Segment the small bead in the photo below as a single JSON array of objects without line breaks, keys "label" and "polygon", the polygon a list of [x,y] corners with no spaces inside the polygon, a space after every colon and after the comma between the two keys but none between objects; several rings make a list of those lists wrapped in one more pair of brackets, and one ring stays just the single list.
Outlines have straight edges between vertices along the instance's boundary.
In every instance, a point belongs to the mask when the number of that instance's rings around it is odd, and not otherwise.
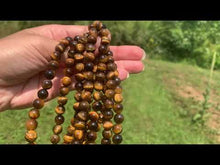
[{"label": "small bead", "polygon": [[83,44],[79,43],[76,45],[76,51],[80,53],[81,53],[85,50],[85,46]]},{"label": "small bead", "polygon": [[104,81],[105,79],[105,74],[102,72],[97,72],[95,75],[95,79],[99,81]]},{"label": "small bead", "polygon": [[94,76],[93,72],[89,71],[85,71],[87,72],[83,72],[83,74],[86,80],[93,80]]},{"label": "small bead", "polygon": [[90,104],[86,101],[81,101],[79,104],[79,109],[82,110],[86,111],[90,108]]},{"label": "small bead", "polygon": [[102,22],[98,21],[94,21],[93,24],[93,25],[98,31],[101,30],[102,26],[103,26]]},{"label": "small bead", "polygon": [[112,56],[108,56],[108,62],[112,62],[113,63],[114,62],[114,58]]},{"label": "small bead", "polygon": [[93,83],[94,82],[89,81],[85,81],[83,84],[83,88],[90,91],[93,90],[93,86],[94,88]]},{"label": "small bead", "polygon": [[83,90],[85,91],[82,91],[81,96],[82,99],[89,102],[92,100],[92,96],[91,92],[87,91]]},{"label": "small bead", "polygon": [[78,42],[82,44],[86,44],[88,41],[87,37],[85,36],[83,36],[79,38]]},{"label": "small bead", "polygon": [[120,76],[119,75],[119,73],[116,69],[114,72],[116,77]]},{"label": "small bead", "polygon": [[74,74],[74,72],[73,68],[65,68],[64,71],[64,75],[70,77]]},{"label": "small bead", "polygon": [[81,37],[80,35],[77,35],[73,38],[75,39],[73,40],[78,42]]},{"label": "small bead", "polygon": [[50,89],[52,86],[52,81],[50,80],[45,80],[41,83],[43,84],[41,85],[43,89]]},{"label": "small bead", "polygon": [[85,111],[81,111],[77,113],[76,118],[83,121],[87,121],[88,119],[88,113]]},{"label": "small bead", "polygon": [[93,131],[97,130],[98,126],[98,123],[95,121],[90,121],[88,124],[88,128]]},{"label": "small bead", "polygon": [[101,36],[107,36],[107,38],[110,34],[110,31],[107,29],[102,29],[100,32]]},{"label": "small bead", "polygon": [[84,58],[85,62],[92,61],[94,61],[95,57],[94,53],[90,52],[85,52],[84,54]]},{"label": "small bead", "polygon": [[50,140],[52,144],[56,144],[59,143],[60,139],[60,136],[58,135],[52,135],[50,139]]},{"label": "small bead", "polygon": [[69,92],[69,88],[67,87],[62,87],[61,86],[60,91],[61,96],[64,96],[68,94]]},{"label": "small bead", "polygon": [[115,89],[116,85],[116,82],[113,80],[109,80],[106,82],[106,86],[110,89]]},{"label": "small bead", "polygon": [[80,53],[76,53],[74,56],[75,61],[80,62],[82,62],[84,58],[84,56]]},{"label": "small bead", "polygon": [[81,95],[81,93],[80,92],[76,92],[74,96],[75,100],[77,101],[81,101],[82,100]]},{"label": "small bead", "polygon": [[55,74],[55,71],[53,70],[47,70],[44,75],[46,78],[50,80],[54,78]]},{"label": "small bead", "polygon": [[101,102],[94,102],[92,105],[93,110],[98,111],[100,111],[102,109],[102,105]]},{"label": "small bead", "polygon": [[84,64],[82,63],[77,63],[75,66],[76,71],[81,72],[84,70]]},{"label": "small bead", "polygon": [[120,134],[122,131],[122,125],[121,124],[117,124],[113,126],[113,132],[116,134]]},{"label": "small bead", "polygon": [[59,44],[55,47],[55,50],[61,53],[65,50],[65,45],[61,43]]},{"label": "small bead", "polygon": [[68,125],[67,132],[69,135],[73,135],[75,130],[75,127],[71,125],[69,127]]},{"label": "small bead", "polygon": [[102,82],[98,81],[95,81],[94,86],[94,88],[98,91],[99,91],[103,90],[103,86],[104,87]]},{"label": "small bead", "polygon": [[94,111],[90,111],[89,114],[89,119],[93,121],[95,121],[99,119],[99,117],[98,113]]},{"label": "small bead", "polygon": [[62,131],[62,126],[60,125],[55,125],[53,128],[54,135],[55,133],[56,135],[61,133]]},{"label": "small bead", "polygon": [[68,58],[74,58],[75,52],[76,54],[75,50],[70,49],[68,52]]},{"label": "small bead", "polygon": [[114,90],[110,89],[109,89],[105,91],[105,96],[108,98],[113,98],[115,93]]},{"label": "small bead", "polygon": [[38,124],[38,122],[34,119],[30,119],[26,121],[26,126],[27,130],[35,130],[37,128]]},{"label": "small bead", "polygon": [[120,94],[115,94],[114,97],[114,101],[117,103],[121,103],[123,100],[123,96]]},{"label": "small bead", "polygon": [[83,81],[85,78],[84,74],[80,73],[76,73],[78,74],[75,74],[75,77],[76,81]]},{"label": "small bead", "polygon": [[89,35],[88,38],[88,43],[90,43],[95,44],[97,41],[97,37],[93,35]]},{"label": "small bead", "polygon": [[59,61],[61,58],[61,53],[57,51],[53,52],[51,55],[51,59],[54,60]]},{"label": "small bead", "polygon": [[25,139],[29,142],[32,143],[37,139],[37,135],[36,131],[32,130],[28,130],[30,131],[27,131],[25,135]]},{"label": "small bead", "polygon": [[121,124],[124,120],[124,116],[121,114],[117,114],[114,116],[114,120],[117,124]]},{"label": "small bead", "polygon": [[101,92],[95,91],[93,94],[93,98],[97,101],[101,100],[101,99],[103,95]]},{"label": "small bead", "polygon": [[105,36],[104,35],[101,39],[101,44],[105,44],[103,45],[107,44],[110,44],[111,41],[110,38],[109,38]]},{"label": "small bead", "polygon": [[120,85],[121,81],[122,80],[118,77],[117,77],[114,79],[116,83],[116,85]]},{"label": "small bead", "polygon": [[79,111],[79,104],[81,103],[77,102],[73,104],[73,109],[77,111]]},{"label": "small bead", "polygon": [[119,84],[118,86],[116,86],[114,90],[116,94],[121,94],[122,92],[122,88]]},{"label": "small bead", "polygon": [[73,38],[68,36],[68,37],[65,38],[66,40],[70,42],[71,41],[73,41]]},{"label": "small bead", "polygon": [[106,76],[106,77],[108,80],[113,79],[115,79],[115,72],[111,71],[109,71]]},{"label": "small bead", "polygon": [[40,113],[38,109],[34,109],[30,110],[28,114],[31,119],[37,119],[40,115]]},{"label": "small bead", "polygon": [[81,140],[83,137],[83,130],[75,130],[74,132],[74,136],[76,140]]},{"label": "small bead", "polygon": [[89,131],[87,134],[87,140],[90,141],[95,141],[97,138],[97,133],[94,131]]},{"label": "small bead", "polygon": [[117,65],[114,63],[108,63],[107,65],[107,69],[110,71],[115,71],[117,69]]},{"label": "small bead", "polygon": [[121,113],[123,109],[123,105],[121,104],[114,104],[113,108],[114,112],[119,113]]},{"label": "small bead", "polygon": [[62,115],[58,115],[55,117],[55,121],[57,125],[63,124],[64,120],[64,117]]},{"label": "small bead", "polygon": [[99,61],[102,63],[104,63],[108,62],[108,56],[104,55],[102,55],[99,57]]},{"label": "small bead", "polygon": [[105,120],[111,120],[112,119],[114,114],[113,114],[112,110],[107,110],[103,112],[103,116]]},{"label": "small bead", "polygon": [[110,121],[105,121],[103,124],[103,128],[106,130],[110,130],[113,126],[113,123]]},{"label": "small bead", "polygon": [[106,64],[102,63],[99,63],[97,66],[97,70],[100,71],[106,71],[107,69],[107,68]]},{"label": "small bead", "polygon": [[57,101],[60,106],[61,104],[61,106],[66,104],[68,99],[67,97],[61,96],[57,98],[59,99]]},{"label": "small bead", "polygon": [[80,130],[85,129],[86,125],[84,121],[75,121],[74,126],[76,129]]},{"label": "small bead", "polygon": [[59,68],[59,63],[57,61],[53,60],[51,61],[50,61],[48,65],[50,69],[55,70]]},{"label": "small bead", "polygon": [[64,135],[63,139],[65,143],[71,143],[74,139],[74,137],[73,136],[65,135]]},{"label": "small bead", "polygon": [[96,29],[94,28],[90,28],[89,31],[89,35],[93,35],[93,36],[97,37],[98,33]]},{"label": "small bead", "polygon": [[38,97],[41,99],[46,99],[48,97],[48,93],[47,90],[43,89],[42,89],[38,91]]},{"label": "small bead", "polygon": [[111,144],[111,140],[110,139],[106,139],[104,138],[100,141],[102,142],[100,143],[104,145]]},{"label": "small bead", "polygon": [[113,52],[109,50],[106,54],[108,56],[113,56]]},{"label": "small bead", "polygon": [[109,109],[112,108],[113,108],[114,102],[112,100],[108,99],[107,98],[104,102],[105,108]]},{"label": "small bead", "polygon": [[33,102],[33,107],[37,109],[41,109],[44,105],[44,101],[41,99],[35,99]]},{"label": "small bead", "polygon": [[85,70],[88,71],[92,71],[94,66],[94,64],[90,62],[89,62],[85,64]]},{"label": "small bead", "polygon": [[122,141],[122,136],[118,134],[117,134],[113,136],[112,139],[113,143],[116,144],[120,144]]},{"label": "small bead", "polygon": [[102,132],[102,136],[107,139],[110,139],[112,136],[112,131],[110,130],[103,130]]},{"label": "small bead", "polygon": [[66,58],[65,63],[66,67],[73,67],[74,65],[74,59],[70,58]]},{"label": "small bead", "polygon": [[75,41],[71,41],[70,43],[70,47],[75,49],[75,48],[78,43],[78,42],[74,40]]},{"label": "small bead", "polygon": [[65,107],[63,106],[58,105],[55,109],[56,114],[60,114],[60,115],[65,113]]},{"label": "small bead", "polygon": [[75,85],[75,89],[78,91],[82,91],[83,89],[83,84],[79,82],[78,81]]},{"label": "small bead", "polygon": [[90,43],[86,44],[86,51],[89,52],[94,52],[95,50],[95,45],[93,44]]},{"label": "small bead", "polygon": [[101,44],[99,47],[99,52],[103,54],[106,54],[109,50],[109,45],[105,45]]}]

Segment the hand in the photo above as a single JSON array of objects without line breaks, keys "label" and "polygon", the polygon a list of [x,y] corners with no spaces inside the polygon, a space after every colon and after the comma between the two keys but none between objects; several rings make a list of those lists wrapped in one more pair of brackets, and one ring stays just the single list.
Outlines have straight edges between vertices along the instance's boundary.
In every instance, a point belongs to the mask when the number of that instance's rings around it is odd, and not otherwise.
[{"label": "hand", "polygon": [[[41,87],[41,82],[45,79],[43,74],[47,67],[47,65],[50,60],[50,55],[60,40],[68,36],[73,37],[76,35],[81,35],[87,31],[87,26],[61,25],[45,25],[37,27],[23,30],[8,36],[0,40],[0,67],[1,65],[0,74],[0,111],[11,109],[17,109],[26,108],[32,106],[32,102],[37,96],[37,92]],[[123,80],[129,76],[129,73],[139,73],[145,68],[141,60],[145,55],[144,51],[140,47],[134,46],[112,46],[109,48],[113,51],[114,58],[118,67],[119,77]],[[61,68],[56,72],[56,76],[53,80],[53,87],[48,91],[49,95],[47,100],[50,100],[58,95],[60,84],[60,80],[63,75],[63,69]]]}]

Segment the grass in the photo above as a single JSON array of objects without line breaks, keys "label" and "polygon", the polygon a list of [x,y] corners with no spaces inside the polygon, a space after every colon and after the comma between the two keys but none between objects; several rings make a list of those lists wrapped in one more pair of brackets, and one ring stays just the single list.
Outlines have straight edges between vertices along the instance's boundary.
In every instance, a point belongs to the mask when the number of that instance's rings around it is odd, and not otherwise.
[{"label": "grass", "polygon": [[[209,128],[196,128],[191,122],[191,118],[189,115],[181,116],[179,112],[184,112],[186,107],[190,112],[189,108],[192,103],[187,99],[182,98],[182,104],[190,104],[189,107],[177,103],[176,88],[172,88],[172,84],[167,80],[175,79],[177,88],[185,84],[190,84],[196,88],[200,89],[204,89],[206,78],[210,71],[184,64],[178,64],[155,60],[151,60],[149,61],[145,61],[146,67],[145,71],[139,74],[132,75],[122,84],[124,89],[124,112],[125,120],[123,124],[124,128],[122,134],[124,139],[122,144],[204,144],[217,143],[211,135]],[[27,118],[27,113],[29,109],[24,110],[8,111],[0,113],[0,144],[25,144],[24,136],[25,130],[25,122]],[[49,144],[49,139],[52,134],[52,128],[54,124],[54,116],[55,118],[54,108],[56,105],[56,100],[49,101],[46,107],[41,110],[41,115],[38,121],[39,126],[38,126],[37,130],[39,137],[37,140],[38,144]],[[74,101],[73,96],[74,92],[71,92],[68,96],[70,99],[67,105],[67,110],[65,114],[65,121],[63,134],[66,133],[66,129],[73,114],[72,105]],[[214,72],[213,79],[213,87],[217,93],[220,93],[220,75]]]}]

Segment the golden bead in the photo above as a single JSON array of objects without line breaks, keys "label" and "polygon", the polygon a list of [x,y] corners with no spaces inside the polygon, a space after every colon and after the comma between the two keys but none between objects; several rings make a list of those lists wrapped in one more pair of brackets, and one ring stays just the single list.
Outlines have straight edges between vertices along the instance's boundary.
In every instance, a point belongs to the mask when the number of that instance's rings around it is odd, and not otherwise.
[{"label": "golden bead", "polygon": [[114,97],[114,101],[117,103],[121,103],[123,100],[123,96],[120,94],[115,94]]},{"label": "golden bead", "polygon": [[83,137],[83,130],[75,130],[74,132],[74,136],[76,140],[81,140]]},{"label": "golden bead", "polygon": [[63,77],[61,81],[64,86],[69,86],[70,85],[72,81],[70,77],[64,76],[66,77]]},{"label": "golden bead", "polygon": [[105,121],[103,124],[103,128],[106,130],[110,130],[113,126],[113,123],[110,121]]},{"label": "golden bead", "polygon": [[64,135],[63,139],[65,143],[71,143],[74,139],[74,137],[73,136],[65,135]]},{"label": "golden bead", "polygon": [[35,141],[37,139],[37,135],[36,131],[32,130],[30,130],[26,132],[25,137],[26,140],[31,143]]}]

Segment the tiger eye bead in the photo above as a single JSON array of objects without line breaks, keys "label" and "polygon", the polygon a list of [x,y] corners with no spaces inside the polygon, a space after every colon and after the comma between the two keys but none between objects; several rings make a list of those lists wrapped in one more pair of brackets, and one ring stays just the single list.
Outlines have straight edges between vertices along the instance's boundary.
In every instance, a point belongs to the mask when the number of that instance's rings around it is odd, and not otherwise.
[{"label": "tiger eye bead", "polygon": [[99,57],[99,61],[102,63],[104,63],[108,62],[108,56],[104,55],[102,55]]},{"label": "tiger eye bead", "polygon": [[28,114],[31,119],[37,119],[40,115],[40,113],[38,109],[34,109],[30,110]]},{"label": "tiger eye bead", "polygon": [[105,108],[110,109],[111,107],[112,109],[114,104],[112,100],[108,99],[107,98],[104,102]]},{"label": "tiger eye bead", "polygon": [[106,77],[108,80],[113,79],[115,79],[115,73],[113,71],[109,71],[106,76]]},{"label": "tiger eye bead", "polygon": [[77,35],[73,38],[75,39],[73,40],[78,42],[81,37],[80,35]]},{"label": "tiger eye bead", "polygon": [[55,70],[59,68],[59,63],[57,61],[53,60],[51,61],[50,61],[48,65],[50,69]]},{"label": "tiger eye bead", "polygon": [[63,124],[64,120],[65,120],[63,116],[62,115],[58,115],[55,117],[55,121],[57,125],[59,125]]},{"label": "tiger eye bead", "polygon": [[86,44],[86,51],[89,52],[94,52],[95,50],[95,45],[93,44],[90,43]]},{"label": "tiger eye bead", "polygon": [[76,73],[78,74],[75,74],[75,79],[78,81],[83,81],[85,78],[84,74],[80,73]]},{"label": "tiger eye bead", "polygon": [[82,91],[81,96],[82,99],[89,102],[92,100],[92,96],[91,92],[87,91],[83,90],[85,91]]},{"label": "tiger eye bead", "polygon": [[119,75],[119,73],[116,69],[114,72],[116,77],[120,76]]},{"label": "tiger eye bead", "polygon": [[97,133],[94,131],[89,131],[87,134],[87,140],[90,141],[95,141],[97,138]]},{"label": "tiger eye bead", "polygon": [[41,83],[43,84],[41,85],[43,89],[50,89],[52,86],[52,81],[50,80],[45,80]]},{"label": "tiger eye bead", "polygon": [[117,124],[113,126],[113,132],[116,134],[120,134],[121,133],[123,129],[122,130],[122,125],[121,124]]},{"label": "tiger eye bead", "polygon": [[106,130],[110,130],[113,126],[113,123],[110,121],[105,121],[103,124],[103,128]]},{"label": "tiger eye bead", "polygon": [[114,101],[117,103],[121,103],[123,100],[123,96],[120,94],[115,94],[114,97]]},{"label": "tiger eye bead", "polygon": [[93,35],[89,35],[88,38],[88,43],[95,44],[97,41],[97,37]]},{"label": "tiger eye bead", "polygon": [[87,90],[93,90],[94,84],[93,86],[93,82],[89,81],[85,81],[83,84],[83,88]]},{"label": "tiger eye bead", "polygon": [[96,81],[95,80],[94,87],[97,91],[99,91],[103,90],[103,86],[104,87],[102,82]]},{"label": "tiger eye bead", "polygon": [[81,110],[85,110],[86,111],[90,108],[90,104],[86,101],[81,101],[79,104],[79,109]]},{"label": "tiger eye bead", "polygon": [[101,36],[105,36],[108,37],[110,35],[110,31],[107,29],[104,29],[100,30],[100,32]]},{"label": "tiger eye bead", "polygon": [[58,97],[58,100],[57,101],[59,105],[65,105],[67,102],[68,98],[63,96]]},{"label": "tiger eye bead", "polygon": [[31,143],[35,141],[37,139],[37,135],[36,131],[32,130],[30,130],[26,132],[25,137],[26,140]]},{"label": "tiger eye bead", "polygon": [[89,114],[89,118],[91,121],[95,121],[99,119],[99,117],[98,113],[94,111],[90,111]]},{"label": "tiger eye bead", "polygon": [[106,54],[107,56],[111,56],[112,57],[113,56],[113,52],[109,50]]},{"label": "tiger eye bead", "polygon": [[96,29],[94,28],[90,28],[89,31],[89,35],[91,35],[97,37],[98,35],[98,33]]},{"label": "tiger eye bead", "polygon": [[101,140],[101,144],[105,145],[110,144],[111,144],[111,140],[109,139],[104,138]]},{"label": "tiger eye bead", "polygon": [[47,70],[44,75],[46,78],[50,80],[54,78],[55,74],[55,71],[53,70]]},{"label": "tiger eye bead", "polygon": [[76,51],[80,53],[81,53],[85,50],[85,46],[83,44],[79,43],[74,47],[76,47]]},{"label": "tiger eye bead", "polygon": [[114,112],[119,113],[121,113],[123,110],[123,105],[121,104],[114,104],[113,108]]},{"label": "tiger eye bead", "polygon": [[90,62],[89,62],[85,64],[85,70],[88,71],[92,71],[94,66],[94,64]]},{"label": "tiger eye bead", "polygon": [[90,121],[88,124],[88,128],[93,131],[97,130],[98,126],[98,123],[95,121]]},{"label": "tiger eye bead", "polygon": [[57,51],[53,52],[51,55],[51,59],[54,60],[59,61],[61,58],[61,53]]},{"label": "tiger eye bead", "polygon": [[69,92],[69,88],[67,87],[61,87],[60,90],[60,95],[63,96],[67,95]]},{"label": "tiger eye bead", "polygon": [[74,127],[79,130],[81,130],[85,128],[86,126],[84,121],[75,121]]},{"label": "tiger eye bead", "polygon": [[57,105],[59,106],[56,106],[55,110],[56,114],[64,114],[65,112],[65,107],[63,106]]},{"label": "tiger eye bead", "polygon": [[65,50],[65,45],[61,43],[59,44],[55,47],[55,50],[61,53]]},{"label": "tiger eye bead", "polygon": [[103,93],[101,92],[95,91],[93,94],[93,98],[97,101],[101,100],[101,99],[103,95]]},{"label": "tiger eye bead", "polygon": [[102,136],[107,139],[110,139],[112,136],[112,131],[110,130],[103,130],[102,132]]},{"label": "tiger eye bead", "polygon": [[79,110],[79,104],[81,103],[77,102],[73,104],[73,109],[77,111]]},{"label": "tiger eye bead", "polygon": [[82,62],[84,58],[84,56],[80,53],[76,53],[74,56],[75,61],[80,62]]},{"label": "tiger eye bead", "polygon": [[74,65],[74,59],[70,58],[66,58],[65,63],[66,67],[73,67]]},{"label": "tiger eye bead", "polygon": [[75,85],[75,89],[78,91],[82,91],[83,89],[83,84],[79,82],[78,81]]},{"label": "tiger eye bead", "polygon": [[115,71],[117,69],[117,65],[114,63],[108,63],[107,65],[107,69],[110,71]]},{"label": "tiger eye bead", "polygon": [[122,80],[118,77],[117,77],[114,79],[116,83],[116,85],[120,85],[121,81]]},{"label": "tiger eye bead", "polygon": [[85,36],[83,36],[79,38],[78,42],[82,44],[86,44],[88,41],[87,37]]},{"label": "tiger eye bead", "polygon": [[54,135],[55,133],[56,135],[61,133],[62,131],[62,126],[60,125],[55,125],[53,128]]},{"label": "tiger eye bead", "polygon": [[82,63],[77,63],[75,66],[76,71],[81,72],[84,70],[84,64]]},{"label": "tiger eye bead", "polygon": [[118,86],[116,86],[114,90],[116,94],[121,94],[122,92],[122,88],[119,84]]},{"label": "tiger eye bead", "polygon": [[83,137],[83,130],[75,130],[74,132],[74,136],[76,140],[81,140]]},{"label": "tiger eye bead", "polygon": [[113,143],[116,144],[120,144],[122,141],[122,136],[118,134],[117,134],[113,136],[112,139]]},{"label": "tiger eye bead", "polygon": [[38,124],[38,122],[34,119],[30,119],[26,121],[26,126],[27,130],[35,130],[37,128]]},{"label": "tiger eye bead", "polygon": [[101,102],[94,102],[92,105],[93,110],[98,111],[100,111],[102,109],[102,105]]},{"label": "tiger eye bead", "polygon": [[65,135],[64,135],[63,139],[65,143],[70,143],[74,140],[73,136]]},{"label": "tiger eye bead", "polygon": [[66,40],[70,42],[73,41],[73,38],[68,36],[68,37],[65,38]]},{"label": "tiger eye bead", "polygon": [[106,64],[102,63],[98,63],[97,68],[98,71],[106,71],[107,67]]},{"label": "tiger eye bead", "polygon": [[110,44],[111,41],[110,38],[109,38],[105,36],[104,35],[101,39],[101,44],[105,44],[103,45],[107,44]]},{"label": "tiger eye bead", "polygon": [[124,116],[121,114],[117,114],[114,116],[114,120],[117,124],[121,124],[124,120]]},{"label": "tiger eye bead", "polygon": [[67,87],[68,86],[72,83],[70,82],[72,82],[70,77],[64,76],[66,77],[63,77],[61,81],[63,85]]},{"label": "tiger eye bead", "polygon": [[41,109],[44,105],[44,101],[41,99],[35,99],[33,102],[33,107],[37,109]]},{"label": "tiger eye bead", "polygon": [[108,98],[113,98],[115,93],[114,90],[110,89],[109,89],[105,91],[105,96]]},{"label": "tiger eye bead", "polygon": [[89,71],[85,71],[87,72],[83,72],[83,74],[86,80],[93,80],[94,75],[93,72]]},{"label": "tiger eye bead", "polygon": [[101,30],[103,25],[102,22],[98,21],[94,21],[93,24],[93,25],[98,31]]},{"label": "tiger eye bead", "polygon": [[112,110],[107,110],[103,112],[103,116],[105,120],[109,120],[112,119],[114,114],[113,114]]},{"label": "tiger eye bead", "polygon": [[85,52],[84,54],[84,58],[85,62],[94,61],[95,57],[94,53],[90,52]]},{"label": "tiger eye bead", "polygon": [[74,74],[74,72],[73,68],[65,68],[64,71],[64,75],[70,77]]},{"label": "tiger eye bead", "polygon": [[116,85],[116,82],[113,80],[109,80],[106,82],[106,86],[110,89],[115,89]]},{"label": "tiger eye bead", "polygon": [[68,58],[74,58],[74,56],[76,52],[75,50],[70,49],[67,54],[68,56]]},{"label": "tiger eye bead", "polygon": [[102,72],[97,72],[95,75],[95,79],[99,81],[104,81],[105,79],[105,74]]},{"label": "tiger eye bead", "polygon": [[68,125],[67,132],[69,135],[73,135],[75,130],[75,127],[71,125],[69,127]]},{"label": "tiger eye bead", "polygon": [[40,90],[39,90],[37,94],[40,99],[46,99],[48,97],[48,93],[47,90],[43,89],[42,89]]},{"label": "tiger eye bead", "polygon": [[52,144],[56,144],[59,143],[60,139],[60,136],[58,135],[52,135],[50,139],[50,140]]},{"label": "tiger eye bead", "polygon": [[99,47],[99,52],[103,54],[106,54],[109,50],[109,45],[105,45],[101,44]]},{"label": "tiger eye bead", "polygon": [[88,119],[88,113],[85,111],[81,111],[76,114],[76,118],[83,121],[87,121]]},{"label": "tiger eye bead", "polygon": [[112,62],[114,62],[114,58],[112,56],[108,56],[108,62],[114,63]]}]

